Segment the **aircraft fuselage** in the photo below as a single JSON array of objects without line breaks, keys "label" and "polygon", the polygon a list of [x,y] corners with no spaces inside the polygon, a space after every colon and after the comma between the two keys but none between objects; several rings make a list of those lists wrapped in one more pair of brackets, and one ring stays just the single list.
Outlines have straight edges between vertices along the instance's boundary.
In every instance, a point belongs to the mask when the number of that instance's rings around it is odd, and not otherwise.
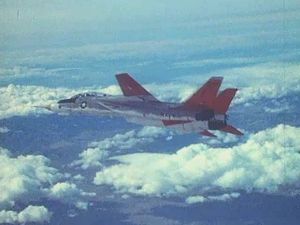
[{"label": "aircraft fuselage", "polygon": [[219,91],[223,78],[221,77],[212,77],[206,83],[184,102],[180,103],[161,102],[157,99],[136,81],[128,73],[117,74],[116,77],[123,93],[123,96],[116,96],[99,93],[84,93],[76,95],[68,99],[59,100],[57,107],[44,107],[62,114],[72,113],[104,115],[124,117],[127,121],[143,125],[153,126],[166,127],[182,132],[196,132],[206,136],[215,137],[215,135],[208,130],[219,130],[237,135],[242,135],[242,133],[232,126],[227,124],[227,117],[226,112],[228,111],[230,104],[236,93],[237,88],[228,88],[220,92]]},{"label": "aircraft fuselage", "polygon": [[59,101],[58,104],[57,112],[68,113],[73,113],[103,115],[118,116],[123,117],[130,122],[131,122],[143,125],[165,127],[173,128],[185,132],[198,132],[201,130],[209,129],[213,130],[221,128],[226,125],[226,114],[217,114],[212,110],[205,107],[198,107],[197,110],[187,110],[179,103],[172,103],[155,101],[144,96],[115,96],[98,93],[83,93],[72,98]]}]

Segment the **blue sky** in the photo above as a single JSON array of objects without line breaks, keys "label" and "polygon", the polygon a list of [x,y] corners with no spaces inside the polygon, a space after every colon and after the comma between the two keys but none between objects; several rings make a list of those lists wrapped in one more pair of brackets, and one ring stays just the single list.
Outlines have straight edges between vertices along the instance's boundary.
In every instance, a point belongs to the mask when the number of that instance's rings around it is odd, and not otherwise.
[{"label": "blue sky", "polygon": [[[1,6],[2,43],[8,47],[18,46],[19,45],[33,48],[62,46],[62,47],[95,43],[114,43],[122,41],[137,41],[154,40],[196,37],[198,35],[218,34],[218,31],[226,30],[231,31],[221,26],[215,26],[216,23],[224,23],[224,25],[239,24],[243,23],[248,19],[254,19],[258,24],[252,23],[240,30],[248,30],[253,28],[263,22],[267,22],[262,18],[276,13],[285,11],[287,17],[300,6],[297,1],[262,1],[258,2],[248,1],[187,1],[183,5],[181,1],[157,1],[146,2],[133,0],[129,2],[125,1],[88,1],[80,3],[77,1],[53,1],[49,4],[42,1],[26,1],[26,3],[18,1],[2,1]],[[199,30],[195,30],[191,25],[195,25],[212,28],[211,30],[206,29],[204,33]],[[185,29],[186,32],[178,32],[178,28]],[[273,24],[273,26],[279,27],[283,24]],[[8,41],[6,37],[11,38]]]},{"label": "blue sky", "polygon": [[[233,0],[213,1],[116,1],[0,1],[0,155],[0,190],[0,223],[21,224],[25,223],[72,224],[240,224],[298,224],[299,218],[300,157],[299,153],[300,65],[300,1],[237,1]],[[241,139],[217,131],[218,139],[203,138],[196,134],[179,135],[165,129],[137,126],[119,118],[80,116],[59,116],[34,107],[38,105],[55,104],[57,100],[85,91],[96,91],[114,94],[121,94],[114,77],[117,72],[129,72],[158,98],[165,101],[182,101],[211,76],[224,76],[223,88],[236,86],[239,90],[230,110],[230,122],[246,133]]]},{"label": "blue sky", "polygon": [[[122,71],[128,71],[141,78],[143,82],[155,82],[159,80],[169,82],[178,77],[189,75],[214,75],[223,69],[273,61],[288,62],[299,61],[298,51],[299,43],[299,5],[297,1],[264,1],[257,3],[250,1],[216,1],[189,1],[185,3],[171,1],[149,2],[133,1],[129,3],[124,1],[102,1],[81,3],[75,2],[58,2],[45,3],[38,1],[28,1],[24,4],[17,1],[3,1],[1,9],[1,62],[1,70],[13,70],[10,77],[1,76],[2,86],[10,83],[49,86],[77,86],[108,85],[114,82],[114,73]],[[210,60],[219,61],[202,65],[195,65],[191,68],[178,68],[178,64],[184,62]],[[55,75],[49,78],[45,73]],[[43,76],[30,76],[38,74]],[[29,76],[31,80],[25,78]]]}]

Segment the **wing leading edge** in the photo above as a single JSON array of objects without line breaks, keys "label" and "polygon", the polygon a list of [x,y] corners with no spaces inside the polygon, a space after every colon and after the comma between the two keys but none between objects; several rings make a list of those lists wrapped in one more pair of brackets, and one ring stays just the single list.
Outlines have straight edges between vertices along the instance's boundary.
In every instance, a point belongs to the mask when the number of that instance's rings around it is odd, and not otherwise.
[{"label": "wing leading edge", "polygon": [[150,97],[150,99],[154,101],[159,101],[141,85],[135,80],[127,73],[116,74],[116,78],[122,91],[124,96],[146,96]]}]

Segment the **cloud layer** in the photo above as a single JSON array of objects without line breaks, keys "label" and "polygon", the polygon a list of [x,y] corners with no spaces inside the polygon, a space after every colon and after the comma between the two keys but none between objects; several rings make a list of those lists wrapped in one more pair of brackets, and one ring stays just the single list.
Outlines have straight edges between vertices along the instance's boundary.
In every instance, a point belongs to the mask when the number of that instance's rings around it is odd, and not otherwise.
[{"label": "cloud layer", "polygon": [[300,128],[282,125],[262,131],[250,136],[246,142],[229,148],[213,148],[204,144],[193,144],[180,149],[175,154],[162,154],[140,153],[113,157],[111,158],[120,162],[110,167],[105,168],[97,173],[94,179],[94,183],[98,185],[112,185],[117,191],[122,192],[132,193],[140,195],[170,195],[184,193],[195,189],[201,192],[205,192],[216,189],[223,190],[237,190],[266,192],[270,193],[279,191],[284,188],[300,188],[300,159],[299,148],[300,142],[299,138],[300,132]]},{"label": "cloud layer", "polygon": [[75,205],[78,209],[87,209],[88,205],[87,199],[96,195],[94,193],[86,192],[81,189],[75,184],[64,180],[68,179],[57,169],[50,166],[50,160],[44,156],[38,155],[22,155],[15,157],[11,156],[10,152],[6,149],[0,147],[0,159],[1,163],[0,172],[0,211],[0,223],[4,222],[11,223],[42,222],[49,221],[51,213],[43,206],[32,206],[30,205],[21,212],[17,212],[9,210],[19,203],[29,204],[32,201],[37,201],[40,199],[49,199]]},{"label": "cloud layer", "polygon": [[6,211],[4,210],[0,211],[0,223],[20,224],[29,223],[38,223],[49,222],[50,220],[51,214],[48,210],[48,209],[43,206],[34,206],[30,205],[20,212],[12,211]]},{"label": "cloud layer", "polygon": [[[274,99],[292,94],[300,93],[300,79],[298,75],[300,69],[300,65],[296,64],[278,63],[270,63],[225,70],[220,72],[225,78],[223,88],[230,86],[240,88],[234,101],[234,104],[243,104],[254,100],[267,99]],[[47,111],[34,107],[37,106],[42,106],[54,104],[60,99],[72,96],[79,93],[87,91],[97,91],[115,95],[121,93],[120,89],[117,85],[113,85],[106,87],[90,87],[77,89],[57,88],[50,88],[39,86],[23,86],[10,84],[6,87],[0,87],[0,96],[2,100],[0,107],[0,119],[7,118],[14,116],[23,116],[32,113],[47,113]],[[152,84],[144,85],[159,99],[165,101],[183,101],[200,87],[190,83],[188,77],[185,85],[177,81],[173,83],[163,84]],[[206,80],[206,75],[203,80],[204,83]]]},{"label": "cloud layer", "polygon": [[66,98],[82,92],[99,90],[97,91],[101,92],[114,93],[114,94],[118,93],[119,89],[109,86],[105,88],[86,88],[78,89],[56,88],[50,88],[39,86],[28,86],[12,85],[12,84],[5,87],[0,87],[0,96],[2,100],[2,104],[0,106],[0,119],[7,118],[14,116],[25,116],[29,114],[36,113],[50,113],[46,110],[37,108],[36,106],[45,106],[55,104],[60,99]]},{"label": "cloud layer", "polygon": [[3,133],[1,134],[5,133],[8,133],[10,130],[6,127],[0,127],[0,134]]},{"label": "cloud layer", "polygon": [[140,131],[133,130],[129,131],[123,134],[117,134],[111,138],[107,138],[103,140],[98,142],[94,142],[90,143],[88,148],[79,154],[80,159],[75,161],[70,165],[75,166],[81,166],[81,168],[86,169],[90,167],[101,166],[103,161],[110,155],[109,150],[115,148],[120,150],[129,149],[137,145],[145,144],[153,142],[156,137],[162,136],[166,136],[169,132],[162,128],[152,127],[143,127]]},{"label": "cloud layer", "polygon": [[194,196],[190,196],[187,198],[186,199],[186,203],[191,204],[207,202],[216,201],[226,201],[231,200],[235,198],[237,198],[241,195],[238,193],[234,192],[232,193],[226,193],[221,195],[213,196],[207,196],[207,197],[199,195]]},{"label": "cloud layer", "polygon": [[95,193],[91,193],[85,192],[77,187],[76,184],[75,184],[68,182],[59,182],[61,183],[57,183],[51,187],[48,191],[48,195],[50,199],[53,199],[62,201],[71,204],[75,204],[75,206],[81,209],[87,209],[88,205],[89,204],[85,201],[81,200],[81,198],[87,196],[91,197],[95,196]]},{"label": "cloud layer", "polygon": [[20,200],[29,200],[37,196],[43,196],[43,187],[47,186],[59,180],[62,176],[57,169],[50,166],[50,161],[46,157],[39,155],[28,155],[15,157],[11,157],[9,151],[0,147],[0,159],[1,163],[0,174],[0,188],[1,192],[0,199],[0,208],[14,205],[14,202]]}]

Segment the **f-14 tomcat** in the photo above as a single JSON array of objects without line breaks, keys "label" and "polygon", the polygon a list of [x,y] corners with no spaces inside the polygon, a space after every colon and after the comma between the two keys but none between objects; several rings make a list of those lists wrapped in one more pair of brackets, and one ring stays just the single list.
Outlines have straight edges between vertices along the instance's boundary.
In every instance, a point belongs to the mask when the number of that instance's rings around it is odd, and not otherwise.
[{"label": "f-14 tomcat", "polygon": [[59,100],[57,110],[50,108],[50,110],[58,112],[65,112],[69,113],[76,112],[91,114],[117,116],[124,117],[127,121],[139,124],[145,125],[171,128],[183,132],[196,132],[205,136],[215,137],[215,135],[208,130],[218,130],[238,135],[243,135],[240,131],[227,123],[227,112],[232,100],[237,92],[237,88],[229,88],[219,92],[223,77],[211,77],[204,85],[185,101],[181,103],[172,103],[159,101],[128,74],[124,73],[115,75],[123,93],[123,96],[110,95],[102,93],[90,92],[78,94],[68,99]]}]

